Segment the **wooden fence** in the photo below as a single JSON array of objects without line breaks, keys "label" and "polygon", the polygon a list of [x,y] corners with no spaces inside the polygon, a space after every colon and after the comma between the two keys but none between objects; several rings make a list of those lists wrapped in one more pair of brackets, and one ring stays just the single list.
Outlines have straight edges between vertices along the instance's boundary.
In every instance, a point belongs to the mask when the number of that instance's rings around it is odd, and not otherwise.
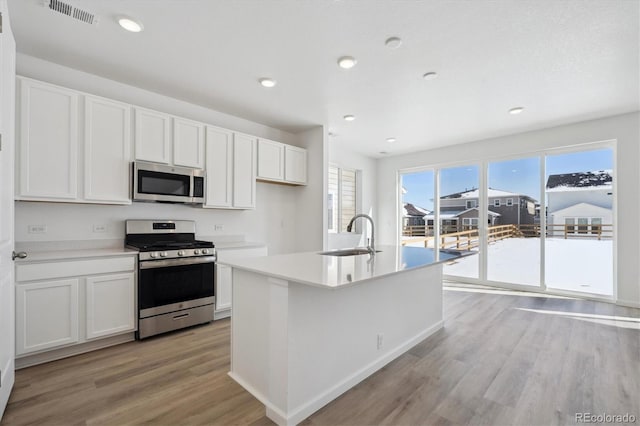
[{"label": "wooden fence", "polygon": [[[558,237],[568,238],[579,237],[590,237],[600,239],[613,237],[613,225],[609,224],[595,225],[578,225],[548,224],[546,234],[547,238]],[[489,243],[508,238],[540,237],[540,225],[536,224],[516,225],[511,224],[492,226],[488,228],[488,239]],[[463,231],[442,233],[439,238],[439,248],[444,249],[471,250],[479,245],[479,236],[477,228]],[[403,232],[403,236],[414,237],[402,240],[402,245],[421,243],[426,247],[434,247],[435,245],[432,226],[419,226],[405,227],[414,229]],[[422,228],[421,233],[415,228]]]}]

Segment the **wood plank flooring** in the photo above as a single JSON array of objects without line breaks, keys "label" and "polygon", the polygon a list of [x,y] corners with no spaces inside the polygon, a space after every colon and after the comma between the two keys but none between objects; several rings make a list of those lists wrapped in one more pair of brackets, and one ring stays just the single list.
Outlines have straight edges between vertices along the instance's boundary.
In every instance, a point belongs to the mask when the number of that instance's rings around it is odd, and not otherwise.
[{"label": "wood plank flooring", "polygon": [[[305,426],[338,425],[538,425],[575,424],[575,412],[640,415],[640,310],[585,300],[544,297],[530,294],[469,287],[450,287],[445,292],[445,328],[421,343],[304,421]],[[17,371],[15,387],[1,425],[120,425],[139,424],[162,425],[273,425],[264,415],[264,406],[227,376],[229,365],[229,319],[140,342],[133,342]]]}]

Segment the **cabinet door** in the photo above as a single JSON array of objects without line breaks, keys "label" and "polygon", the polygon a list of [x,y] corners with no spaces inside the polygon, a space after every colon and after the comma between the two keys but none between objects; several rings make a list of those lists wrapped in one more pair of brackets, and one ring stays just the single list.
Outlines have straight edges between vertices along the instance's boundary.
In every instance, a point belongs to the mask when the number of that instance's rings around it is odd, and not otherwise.
[{"label": "cabinet door", "polygon": [[134,273],[124,273],[86,278],[86,339],[91,339],[135,330],[135,286]]},{"label": "cabinet door", "polygon": [[180,118],[173,118],[173,133],[174,165],[198,168],[204,168],[204,126],[200,123],[193,121]]},{"label": "cabinet door", "polygon": [[51,281],[28,284],[16,284],[16,354],[19,355],[78,342],[78,279],[66,279],[68,280]]},{"label": "cabinet door", "polygon": [[168,164],[170,163],[170,144],[171,140],[170,129],[170,116],[159,112],[139,108],[135,108],[135,156],[136,160],[140,160]]},{"label": "cabinet door", "polygon": [[304,149],[287,145],[285,151],[285,181],[306,184],[307,182],[307,151]]},{"label": "cabinet door", "polygon": [[205,207],[232,207],[233,173],[233,133],[228,130],[207,126],[206,131],[206,194]]},{"label": "cabinet door", "polygon": [[232,268],[228,266],[216,264],[216,279],[215,292],[216,296],[215,311],[230,309],[232,304],[231,301],[232,275]]},{"label": "cabinet door", "polygon": [[238,133],[234,133],[233,177],[233,206],[239,208],[245,208],[250,209],[255,208],[256,184],[256,139],[251,136]]},{"label": "cabinet door", "polygon": [[258,139],[258,162],[257,177],[260,179],[277,180],[281,181],[285,179],[284,172],[285,145],[281,143],[262,139]]},{"label": "cabinet door", "polygon": [[18,198],[47,199],[75,199],[77,195],[77,137],[78,95],[74,91],[20,77],[19,140]]},{"label": "cabinet door", "polygon": [[85,186],[84,191],[86,200],[127,204],[131,202],[130,195],[131,128],[130,127],[131,109],[128,105],[102,98],[91,96],[85,96]]}]

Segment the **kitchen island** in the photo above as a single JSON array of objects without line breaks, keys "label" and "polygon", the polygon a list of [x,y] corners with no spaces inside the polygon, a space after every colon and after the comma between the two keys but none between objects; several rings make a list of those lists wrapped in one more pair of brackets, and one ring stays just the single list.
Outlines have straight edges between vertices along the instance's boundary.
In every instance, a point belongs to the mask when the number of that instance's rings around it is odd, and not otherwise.
[{"label": "kitchen island", "polygon": [[442,297],[442,263],[454,260],[464,254],[459,252],[441,251],[437,260],[435,250],[416,247],[382,246],[376,255],[334,256],[311,252],[243,259],[224,263],[233,268],[230,376],[265,405],[267,416],[279,425],[290,425],[298,423],[439,329],[443,326]]}]

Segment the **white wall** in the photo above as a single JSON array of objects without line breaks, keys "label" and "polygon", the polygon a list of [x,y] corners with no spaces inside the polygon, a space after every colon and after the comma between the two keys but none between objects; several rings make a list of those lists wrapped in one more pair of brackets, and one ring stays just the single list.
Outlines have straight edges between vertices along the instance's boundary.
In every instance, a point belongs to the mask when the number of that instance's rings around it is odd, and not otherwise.
[{"label": "white wall", "polygon": [[316,251],[321,250],[327,246],[326,230],[327,226],[327,208],[326,195],[328,168],[328,147],[326,141],[327,137],[324,126],[319,126],[298,134],[300,146],[307,149],[308,155],[307,186],[297,188],[297,195],[296,204],[293,209],[297,219],[295,230],[291,229],[286,231],[294,233],[296,241],[295,246],[297,251]]},{"label": "white wall", "polygon": [[615,157],[615,181],[617,197],[616,220],[617,233],[616,257],[614,261],[617,265],[617,298],[620,303],[640,306],[640,285],[638,281],[640,252],[640,222],[638,218],[640,206],[640,177],[638,164],[640,159],[640,114],[636,112],[622,115],[485,140],[420,152],[386,158],[378,161],[378,213],[380,228],[380,241],[389,244],[395,244],[397,237],[398,192],[397,177],[398,170],[437,164],[468,161],[474,162],[516,155],[526,155],[532,152],[589,143],[617,140],[617,147]]},{"label": "white wall", "polygon": [[[189,219],[198,221],[198,235],[205,236],[244,235],[247,240],[267,242],[271,254],[295,251],[297,243],[295,229],[300,202],[307,204],[315,198],[322,200],[322,176],[318,185],[316,176],[319,163],[326,164],[321,150],[312,145],[309,155],[310,174],[315,180],[306,188],[263,183],[257,183],[257,208],[252,211],[201,209],[188,206],[153,203],[135,203],[131,206],[111,206],[26,202],[16,202],[16,241],[22,242],[67,240],[124,239],[124,220],[131,218],[164,219]],[[196,120],[214,125],[300,146],[303,139],[305,144],[310,142],[307,138],[288,133],[246,120],[114,81],[18,53],[17,66],[18,74],[67,87]],[[26,226],[35,224],[47,226],[47,234],[29,234]],[[93,224],[103,224],[107,226],[107,233],[93,233]],[[321,229],[321,218],[314,217],[313,227]],[[225,229],[221,232],[214,232],[214,224],[221,224]]]},{"label": "white wall", "polygon": [[[355,169],[360,171],[358,186],[358,190],[360,195],[360,203],[358,206],[357,212],[371,215],[375,222],[377,219],[376,213],[377,207],[377,163],[376,159],[348,150],[341,146],[339,141],[331,139],[329,143],[329,163],[345,168]],[[333,233],[328,233],[328,249],[348,247],[365,244],[364,235],[370,235],[370,226],[367,220],[360,222],[359,232],[364,232],[361,240],[354,240],[353,236]]]}]

